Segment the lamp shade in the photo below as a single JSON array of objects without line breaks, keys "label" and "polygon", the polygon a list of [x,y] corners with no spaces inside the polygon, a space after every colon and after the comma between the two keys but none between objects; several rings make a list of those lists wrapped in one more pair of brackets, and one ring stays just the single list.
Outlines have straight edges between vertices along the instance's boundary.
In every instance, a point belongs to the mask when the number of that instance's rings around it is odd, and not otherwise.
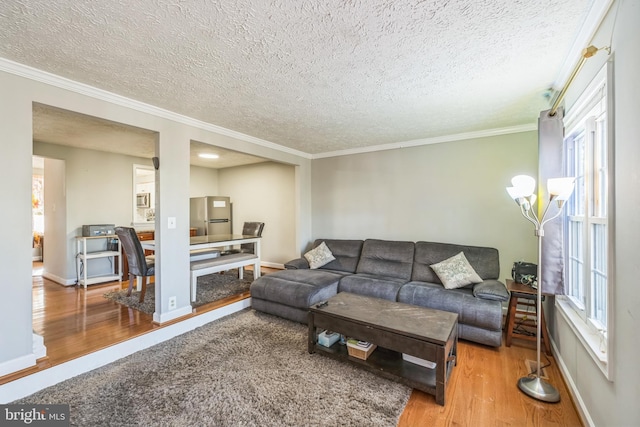
[{"label": "lamp shade", "polygon": [[517,197],[526,197],[531,196],[534,192],[536,184],[535,179],[529,176],[525,175],[518,175],[513,177],[511,181],[514,189],[514,193],[519,195]]},{"label": "lamp shade", "polygon": [[521,196],[518,191],[519,190],[515,187],[506,187],[506,190],[512,199],[515,200],[519,199]]},{"label": "lamp shade", "polygon": [[554,178],[548,179],[547,184],[547,188],[549,193],[551,197],[554,197],[559,200],[567,200],[571,195],[573,191],[575,178],[573,177],[565,177],[561,178]]}]

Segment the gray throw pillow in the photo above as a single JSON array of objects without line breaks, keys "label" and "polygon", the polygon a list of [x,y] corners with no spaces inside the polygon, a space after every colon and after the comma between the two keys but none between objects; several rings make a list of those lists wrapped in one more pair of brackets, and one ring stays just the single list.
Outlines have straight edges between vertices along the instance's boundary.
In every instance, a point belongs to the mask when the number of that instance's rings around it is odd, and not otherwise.
[{"label": "gray throw pillow", "polygon": [[483,282],[483,280],[477,273],[469,263],[462,251],[448,259],[436,264],[430,266],[434,271],[442,282],[446,289],[454,289],[466,286],[471,284]]},{"label": "gray throw pillow", "polygon": [[335,258],[330,250],[323,241],[320,245],[315,248],[304,254],[304,256],[307,260],[311,269],[316,269],[323,266],[332,261],[336,259]]}]

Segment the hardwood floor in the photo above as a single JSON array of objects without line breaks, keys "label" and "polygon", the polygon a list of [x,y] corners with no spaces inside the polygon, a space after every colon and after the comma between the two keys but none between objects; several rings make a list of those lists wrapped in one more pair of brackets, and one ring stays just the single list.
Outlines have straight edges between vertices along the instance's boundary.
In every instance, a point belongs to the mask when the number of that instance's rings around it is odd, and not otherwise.
[{"label": "hardwood floor", "polygon": [[[454,369],[448,384],[445,407],[436,404],[433,396],[414,390],[398,424],[402,427],[425,426],[583,426],[560,374],[555,361],[551,358],[551,366],[545,369],[551,383],[561,392],[561,402],[554,404],[543,403],[528,397],[519,391],[516,384],[518,379],[529,372],[525,360],[535,360],[535,348],[531,342],[517,341],[510,347],[491,348],[460,340],[458,348],[458,364]],[[65,287],[38,276],[33,277],[33,330],[44,338],[48,355],[32,368],[0,378],[0,385],[84,355],[162,327],[152,322],[152,316],[123,306],[102,297],[105,292],[121,286],[119,282],[90,286],[86,291],[81,287]],[[225,300],[199,307],[193,315],[197,315],[248,297],[246,293]],[[264,274],[276,270],[263,268]]]}]

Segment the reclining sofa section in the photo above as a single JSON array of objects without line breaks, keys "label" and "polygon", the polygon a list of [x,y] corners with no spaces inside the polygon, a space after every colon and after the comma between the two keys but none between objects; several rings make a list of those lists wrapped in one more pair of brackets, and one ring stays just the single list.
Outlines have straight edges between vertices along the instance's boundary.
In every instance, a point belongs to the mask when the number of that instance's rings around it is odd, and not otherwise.
[{"label": "reclining sofa section", "polygon": [[[254,309],[303,323],[307,322],[308,307],[325,300],[339,292],[348,292],[457,313],[460,338],[491,346],[500,346],[502,337],[502,302],[509,300],[509,294],[504,284],[498,280],[500,272],[498,250],[492,248],[428,242],[417,242],[374,240],[345,240],[319,239],[312,244],[314,249],[324,241],[336,259],[319,268],[311,270],[306,258],[298,258],[285,264],[286,270],[262,276],[251,284],[252,305]],[[464,253],[467,260],[483,281],[457,289],[446,289],[430,266],[460,253]]]}]

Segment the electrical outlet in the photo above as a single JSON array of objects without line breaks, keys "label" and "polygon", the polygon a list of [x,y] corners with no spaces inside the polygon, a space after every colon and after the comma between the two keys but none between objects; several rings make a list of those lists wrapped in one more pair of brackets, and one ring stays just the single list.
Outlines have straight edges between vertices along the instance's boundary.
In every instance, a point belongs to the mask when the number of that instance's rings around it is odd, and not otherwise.
[{"label": "electrical outlet", "polygon": [[175,309],[177,306],[177,298],[174,296],[173,296],[169,298],[169,304],[168,302],[169,309]]}]

